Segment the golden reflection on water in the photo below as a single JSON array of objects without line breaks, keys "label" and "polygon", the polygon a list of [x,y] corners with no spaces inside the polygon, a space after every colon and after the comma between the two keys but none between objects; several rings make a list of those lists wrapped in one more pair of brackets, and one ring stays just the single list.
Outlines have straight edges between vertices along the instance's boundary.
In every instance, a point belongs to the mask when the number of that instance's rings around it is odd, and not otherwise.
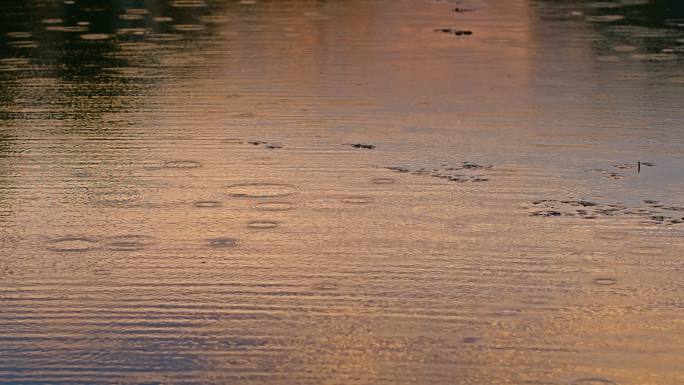
[{"label": "golden reflection on water", "polygon": [[[681,312],[682,189],[681,95],[678,42],[682,32],[674,27],[625,25],[611,14],[628,11],[585,2],[522,1],[461,3],[417,0],[397,2],[152,1],[104,4],[9,3],[3,37],[32,40],[32,47],[6,43],[1,51],[0,222],[0,383],[241,383],[678,384],[684,380],[680,364],[684,342]],[[445,27],[471,30],[473,35],[457,36],[434,32]],[[649,49],[674,51],[675,62]],[[476,11],[456,13],[454,6]]]}]

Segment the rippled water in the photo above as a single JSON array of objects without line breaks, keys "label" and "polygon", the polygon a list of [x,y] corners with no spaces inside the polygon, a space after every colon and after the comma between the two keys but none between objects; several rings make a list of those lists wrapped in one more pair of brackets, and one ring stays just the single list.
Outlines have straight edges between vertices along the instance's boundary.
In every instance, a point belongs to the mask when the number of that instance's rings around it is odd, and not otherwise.
[{"label": "rippled water", "polygon": [[383,0],[316,1],[150,0],[3,0],[0,6],[0,384],[16,384],[674,384],[684,384],[684,132],[684,8],[679,0],[562,1],[556,0],[465,1]]}]

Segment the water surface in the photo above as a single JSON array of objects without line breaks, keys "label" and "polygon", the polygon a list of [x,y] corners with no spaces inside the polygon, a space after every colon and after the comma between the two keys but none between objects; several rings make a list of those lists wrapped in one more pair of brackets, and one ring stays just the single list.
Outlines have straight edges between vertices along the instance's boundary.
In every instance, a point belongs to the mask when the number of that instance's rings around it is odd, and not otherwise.
[{"label": "water surface", "polygon": [[0,384],[684,384],[683,262],[684,246],[684,10],[677,0],[627,0],[607,2],[537,0],[393,1],[73,0],[3,0],[0,12]]}]

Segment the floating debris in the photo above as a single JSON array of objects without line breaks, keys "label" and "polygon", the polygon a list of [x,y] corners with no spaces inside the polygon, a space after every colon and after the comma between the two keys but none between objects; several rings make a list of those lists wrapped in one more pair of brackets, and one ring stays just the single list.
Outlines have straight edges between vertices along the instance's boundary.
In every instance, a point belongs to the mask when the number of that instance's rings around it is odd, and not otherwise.
[{"label": "floating debris", "polygon": [[[628,170],[636,168],[639,174],[641,170],[641,166],[653,167],[657,164],[650,162],[645,162],[637,161],[637,163],[626,163],[610,165],[614,168],[621,170]],[[613,180],[620,180],[624,178],[624,174],[618,172],[600,168],[585,170],[585,172],[589,172],[597,174]]]},{"label": "floating debris", "polygon": [[391,171],[402,173],[409,173],[410,171],[409,169],[397,166],[393,166],[389,167],[386,167],[386,169],[393,170]]},{"label": "floating debris", "polygon": [[482,165],[465,161],[457,166],[449,166],[443,163],[440,167],[431,169],[423,168],[412,170],[398,166],[384,167],[387,169],[400,173],[410,173],[416,175],[420,175],[443,179],[454,182],[464,183],[462,182],[486,182],[490,180],[486,175],[469,173],[475,170],[480,171],[485,171],[490,170],[494,167],[491,165]]},{"label": "floating debris", "polygon": [[488,165],[490,166],[485,166],[473,163],[467,162],[462,162],[462,169],[490,169],[494,166]]},{"label": "floating debris", "polygon": [[646,200],[642,201],[649,206],[632,208],[620,203],[604,204],[596,202],[578,199],[561,200],[551,199],[542,199],[531,202],[534,207],[530,214],[531,216],[546,217],[577,217],[585,219],[595,219],[599,217],[632,217],[645,219],[648,223],[670,225],[679,224],[684,221],[684,217],[680,217],[675,213],[684,212],[684,207],[660,205],[658,201],[652,200]]},{"label": "floating debris", "polygon": [[531,215],[536,216],[548,217],[557,216],[561,216],[562,214],[561,212],[552,210],[540,210],[542,211],[537,211],[532,213]]},{"label": "floating debris", "polygon": [[362,149],[366,149],[371,150],[376,148],[376,146],[374,145],[368,144],[355,143],[351,144],[345,144],[355,148]]},{"label": "floating debris", "polygon": [[590,170],[585,170],[585,172],[589,172],[597,174],[613,180],[620,180],[624,178],[624,175],[620,173],[604,169],[588,169]]},{"label": "floating debris", "polygon": [[434,30],[434,32],[438,32],[442,33],[451,34],[457,36],[472,35],[473,33],[472,31],[468,30],[457,30],[449,28],[439,28]]},{"label": "floating debris", "polygon": [[637,172],[640,173],[641,167],[643,165],[649,167],[654,167],[655,165],[654,163],[648,162],[644,162],[638,161],[637,164]]},{"label": "floating debris", "polygon": [[267,149],[281,149],[282,145],[274,143],[271,143],[263,141],[257,141],[259,140],[255,141],[249,141],[248,143],[255,146],[262,146],[262,145]]}]

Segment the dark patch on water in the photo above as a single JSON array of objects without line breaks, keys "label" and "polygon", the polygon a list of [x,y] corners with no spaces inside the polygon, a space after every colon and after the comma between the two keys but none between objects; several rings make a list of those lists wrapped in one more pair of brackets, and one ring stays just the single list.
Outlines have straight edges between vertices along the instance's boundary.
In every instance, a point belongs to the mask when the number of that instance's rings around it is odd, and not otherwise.
[{"label": "dark patch on water", "polygon": [[249,141],[248,143],[254,146],[261,146],[269,150],[280,149],[282,148],[282,145],[275,143],[263,141]]},{"label": "dark patch on water", "polygon": [[561,200],[553,199],[542,199],[531,202],[534,207],[530,214],[531,216],[546,217],[575,217],[587,219],[605,218],[612,217],[633,217],[643,219],[650,223],[656,224],[673,225],[684,223],[684,216],[680,213],[684,212],[684,207],[663,205],[654,200],[644,200],[645,205],[634,207],[628,207],[627,205],[619,203],[602,203],[578,199]]},{"label": "dark patch on water", "polygon": [[459,36],[463,36],[472,35],[473,33],[472,31],[468,30],[463,30],[448,28],[438,28],[440,29],[436,29],[433,31],[452,35]]},{"label": "dark patch on water", "polygon": [[348,143],[344,144],[347,145],[351,147],[359,149],[363,149],[372,150],[376,148],[376,146],[371,144],[353,143]]},{"label": "dark patch on water", "polygon": [[643,167],[655,167],[657,164],[650,162],[638,162],[636,163],[631,163],[615,164],[610,166],[617,170],[612,170],[599,168],[584,170],[587,172],[594,173],[609,179],[616,180],[616,181],[621,180],[625,177],[624,170],[636,170],[636,173],[640,173]]},{"label": "dark patch on water", "polygon": [[410,169],[402,167],[396,166],[392,166],[390,167],[386,167],[386,168],[395,172],[402,173],[409,173],[410,171]]},{"label": "dark patch on water", "polygon": [[[432,168],[421,168],[412,170],[408,168],[397,166],[385,167],[388,169],[400,173],[409,173],[416,175],[427,176],[442,179],[453,182],[461,183],[470,182],[486,182],[490,180],[489,176],[485,174],[494,167],[491,165],[483,165],[465,161],[458,165],[450,166],[446,164],[442,164],[438,167]],[[473,173],[477,170],[477,174]]]},{"label": "dark patch on water", "polygon": [[620,180],[624,178],[624,175],[618,172],[608,170],[604,169],[589,169],[591,170],[586,170],[584,171],[589,172],[600,175],[607,178],[614,180]]},{"label": "dark patch on water", "polygon": [[531,214],[531,215],[535,216],[550,217],[557,216],[561,216],[562,214],[561,212],[553,210],[539,210],[541,211],[536,211]]}]

